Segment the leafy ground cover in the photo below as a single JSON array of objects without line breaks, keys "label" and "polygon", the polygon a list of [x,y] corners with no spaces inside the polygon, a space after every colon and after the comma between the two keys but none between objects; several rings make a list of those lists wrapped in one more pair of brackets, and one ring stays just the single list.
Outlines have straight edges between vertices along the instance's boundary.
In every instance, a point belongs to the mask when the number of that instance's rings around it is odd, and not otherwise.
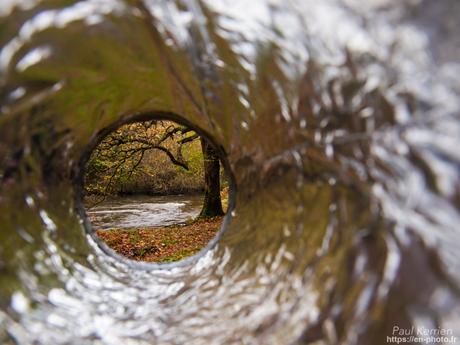
[{"label": "leafy ground cover", "polygon": [[119,254],[133,260],[152,262],[171,262],[180,260],[196,253],[208,244],[210,240],[214,237],[222,222],[223,217],[217,217],[213,218],[194,220],[187,224],[162,227],[140,228],[97,230],[96,233],[105,243]]}]

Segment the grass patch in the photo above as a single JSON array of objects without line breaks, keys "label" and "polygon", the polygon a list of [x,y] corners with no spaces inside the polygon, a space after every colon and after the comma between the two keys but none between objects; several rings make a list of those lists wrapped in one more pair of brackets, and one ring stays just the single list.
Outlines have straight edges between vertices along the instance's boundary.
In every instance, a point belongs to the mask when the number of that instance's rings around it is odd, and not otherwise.
[{"label": "grass patch", "polygon": [[184,225],[176,225],[165,227],[140,228],[97,230],[96,233],[105,243],[119,254],[133,260],[152,262],[172,262],[180,260],[196,253],[206,246],[215,235],[221,224],[223,217],[216,217],[208,219],[199,219]]}]

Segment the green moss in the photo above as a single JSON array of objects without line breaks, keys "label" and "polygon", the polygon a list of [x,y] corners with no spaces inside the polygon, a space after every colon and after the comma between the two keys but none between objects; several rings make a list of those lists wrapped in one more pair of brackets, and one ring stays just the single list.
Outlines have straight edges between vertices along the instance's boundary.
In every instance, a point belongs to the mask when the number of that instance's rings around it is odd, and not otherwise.
[{"label": "green moss", "polygon": [[158,262],[171,262],[178,261],[184,258],[192,255],[199,251],[199,249],[195,249],[197,250],[184,250],[165,257],[161,259],[162,260]]},{"label": "green moss", "polygon": [[132,244],[136,244],[141,240],[141,236],[139,235],[138,231],[134,231],[136,230],[132,231],[131,232],[129,236],[129,239]]},{"label": "green moss", "polygon": [[171,239],[167,238],[169,239],[165,239],[162,241],[162,245],[163,244],[167,246],[169,246],[174,245],[179,243],[179,241],[175,239]]}]

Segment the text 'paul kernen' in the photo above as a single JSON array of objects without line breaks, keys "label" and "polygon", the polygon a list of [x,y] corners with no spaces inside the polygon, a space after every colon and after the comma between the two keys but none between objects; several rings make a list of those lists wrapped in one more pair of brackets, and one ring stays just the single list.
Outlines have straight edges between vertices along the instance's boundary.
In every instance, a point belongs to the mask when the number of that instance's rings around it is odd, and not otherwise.
[{"label": "text 'paul kernen'", "polygon": [[394,326],[392,330],[392,336],[387,336],[387,343],[394,343],[398,344],[403,343],[421,343],[448,344],[452,344],[457,342],[457,337],[453,335],[453,330],[446,328],[429,328],[422,326],[417,327],[413,326],[409,328],[402,328],[398,326]]}]

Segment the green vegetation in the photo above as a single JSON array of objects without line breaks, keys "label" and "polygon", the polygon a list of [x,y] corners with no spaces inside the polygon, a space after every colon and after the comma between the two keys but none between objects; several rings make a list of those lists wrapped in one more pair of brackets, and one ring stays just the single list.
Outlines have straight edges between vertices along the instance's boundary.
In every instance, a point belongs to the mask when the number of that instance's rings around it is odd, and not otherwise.
[{"label": "green vegetation", "polygon": [[211,144],[191,129],[170,121],[151,120],[123,125],[119,128],[105,137],[93,151],[87,164],[85,174],[85,199],[87,207],[96,204],[109,195],[141,194],[152,195],[190,194],[191,193],[204,192],[204,200],[200,217],[211,217],[223,215],[220,191],[226,184],[224,173],[218,156]]},{"label": "green vegetation", "polygon": [[[86,168],[85,183],[86,196],[95,195],[99,196],[131,194],[148,194],[164,195],[202,192],[204,188],[203,156],[199,140],[192,140],[181,145],[175,141],[191,137],[194,133],[182,135],[171,135],[161,142],[161,146],[157,144],[159,136],[171,127],[171,122],[165,121],[155,121],[147,125],[136,123],[123,126],[115,132],[104,139],[92,154]],[[161,147],[178,157],[177,159],[182,165],[172,164],[169,156],[165,151],[154,147]]]}]

